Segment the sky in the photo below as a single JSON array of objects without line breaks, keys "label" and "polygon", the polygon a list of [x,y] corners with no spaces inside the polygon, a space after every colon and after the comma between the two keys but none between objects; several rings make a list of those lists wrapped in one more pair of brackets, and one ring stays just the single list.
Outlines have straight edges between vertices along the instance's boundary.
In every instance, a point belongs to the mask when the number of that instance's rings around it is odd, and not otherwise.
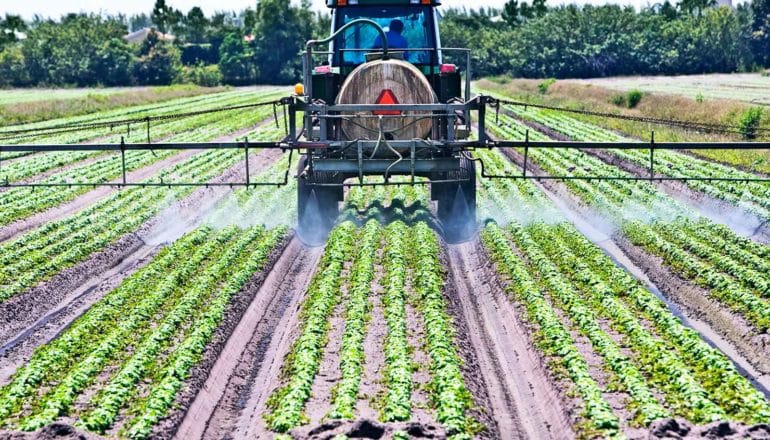
[{"label": "sky", "polygon": [[[30,18],[36,14],[56,18],[68,12],[102,12],[114,14],[120,12],[130,15],[143,12],[150,13],[155,0],[133,0],[127,1],[105,0],[73,0],[69,1],[55,0],[0,0],[0,15],[7,13],[22,15],[26,18]],[[227,10],[239,11],[256,4],[256,0],[167,0],[168,4],[185,12],[194,6],[200,6],[208,16],[216,11]],[[657,1],[639,0],[548,0],[549,5],[556,5],[562,3],[594,4],[615,3],[633,5],[638,8]],[[461,7],[470,3],[477,7],[485,6],[501,7],[507,0],[476,0],[472,2],[465,0],[443,0],[443,7]],[[325,0],[311,0],[317,10],[326,10]]]}]

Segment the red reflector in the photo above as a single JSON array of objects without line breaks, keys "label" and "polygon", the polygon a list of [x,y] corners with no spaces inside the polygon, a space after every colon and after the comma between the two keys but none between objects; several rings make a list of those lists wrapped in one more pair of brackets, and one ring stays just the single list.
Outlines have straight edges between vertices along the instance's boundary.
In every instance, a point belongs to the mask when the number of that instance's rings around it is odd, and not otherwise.
[{"label": "red reflector", "polygon": [[457,69],[457,66],[453,64],[442,64],[440,67],[440,73],[455,73]]},{"label": "red reflector", "polygon": [[[393,92],[389,89],[384,89],[381,93],[375,103],[379,105],[392,105],[399,104],[398,100]],[[401,111],[397,110],[377,110],[372,112],[375,115],[401,115]]]},{"label": "red reflector", "polygon": [[326,74],[331,72],[331,66],[329,65],[321,65],[323,66],[319,66],[315,67],[314,72],[320,74]]}]

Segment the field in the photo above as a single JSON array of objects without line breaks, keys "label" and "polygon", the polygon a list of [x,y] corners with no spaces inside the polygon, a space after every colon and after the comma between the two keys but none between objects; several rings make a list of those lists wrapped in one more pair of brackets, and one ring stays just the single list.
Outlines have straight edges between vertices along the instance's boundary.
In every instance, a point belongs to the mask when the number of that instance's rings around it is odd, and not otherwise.
[{"label": "field", "polygon": [[770,105],[770,97],[767,92],[770,88],[770,77],[757,74],[710,74],[708,75],[699,75],[656,77],[625,77],[579,80],[574,81],[583,84],[590,84],[617,90],[627,91],[636,89],[645,92],[650,92],[664,94],[676,94],[695,99],[723,99],[736,100],[761,105]]},{"label": "field", "polygon": [[[290,177],[286,186],[234,189],[224,186],[0,188],[0,438],[26,439],[59,437],[152,439],[353,438],[551,439],[590,438],[767,438],[770,434],[770,185],[754,183],[482,179],[479,166],[477,234],[466,243],[446,243],[427,185],[362,186],[348,189],[335,225],[323,246],[307,247],[295,236],[297,155],[267,148],[244,155],[243,150],[130,151],[125,158],[130,180],[170,184],[195,180],[217,184],[245,180],[247,159],[252,181],[266,183]],[[149,135],[151,142],[281,140],[286,129],[268,105],[153,122]],[[2,156],[0,181],[35,183],[118,182],[121,178],[119,154],[76,151]],[[619,141],[636,135],[553,110],[508,105],[486,115],[489,134],[502,139]],[[274,100],[290,92],[275,87],[211,91],[6,127],[0,131],[162,115]],[[531,148],[527,153],[528,173],[626,176],[646,173],[647,150],[578,151]],[[659,175],[751,176],[728,157],[697,158],[686,152],[659,152]],[[145,142],[145,127],[114,126],[39,136],[7,136],[0,143]],[[521,174],[524,150],[477,150],[472,153],[490,175]],[[23,95],[10,91],[0,102],[18,103]]]}]

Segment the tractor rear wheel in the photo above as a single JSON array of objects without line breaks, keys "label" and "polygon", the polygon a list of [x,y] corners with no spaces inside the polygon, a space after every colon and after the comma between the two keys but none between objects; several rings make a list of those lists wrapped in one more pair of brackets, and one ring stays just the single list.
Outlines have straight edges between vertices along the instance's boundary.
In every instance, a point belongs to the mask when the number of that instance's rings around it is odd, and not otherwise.
[{"label": "tractor rear wheel", "polygon": [[308,158],[304,157],[300,160],[298,167],[297,197],[298,219],[298,236],[305,244],[313,246],[322,245],[326,240],[328,233],[334,225],[339,214],[339,203],[344,197],[342,186],[323,186],[323,184],[337,184],[341,183],[331,172],[305,171]]},{"label": "tractor rear wheel", "polygon": [[460,167],[455,171],[439,173],[433,176],[433,180],[457,180],[457,182],[431,184],[432,199],[437,201],[437,216],[441,223],[446,240],[451,243],[463,242],[472,238],[476,231],[476,181],[475,162],[463,156],[460,162]]}]

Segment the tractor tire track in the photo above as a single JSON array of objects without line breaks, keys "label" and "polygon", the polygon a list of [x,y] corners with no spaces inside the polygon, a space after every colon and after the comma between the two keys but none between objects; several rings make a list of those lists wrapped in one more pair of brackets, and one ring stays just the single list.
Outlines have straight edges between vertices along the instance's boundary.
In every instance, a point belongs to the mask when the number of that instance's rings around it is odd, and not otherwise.
[{"label": "tractor tire track", "polygon": [[464,321],[468,327],[468,335],[479,366],[475,372],[483,379],[490,404],[488,410],[492,419],[496,422],[499,439],[567,439],[576,437],[571,427],[570,408],[545,369],[543,360],[534,348],[526,326],[518,318],[519,314],[496,281],[497,276],[486,261],[480,243],[476,240],[467,243],[448,245],[449,279],[453,287],[448,294],[455,321]]},{"label": "tractor tire track", "polygon": [[275,264],[230,336],[213,366],[210,370],[201,390],[192,402],[173,437],[182,439],[263,438],[249,431],[265,432],[261,416],[267,398],[273,390],[275,382],[296,330],[300,303],[322,254],[322,248],[306,248],[295,236]]}]

